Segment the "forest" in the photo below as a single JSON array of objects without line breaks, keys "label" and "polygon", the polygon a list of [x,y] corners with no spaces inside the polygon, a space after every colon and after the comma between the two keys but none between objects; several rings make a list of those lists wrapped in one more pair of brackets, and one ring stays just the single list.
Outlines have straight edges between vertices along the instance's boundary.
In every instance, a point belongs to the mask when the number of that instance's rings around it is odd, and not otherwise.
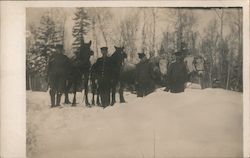
[{"label": "forest", "polygon": [[92,40],[92,49],[95,55],[90,59],[93,64],[100,55],[100,47],[107,46],[110,54],[114,51],[114,46],[124,46],[128,56],[127,62],[138,63],[137,53],[142,52],[146,53],[148,58],[155,57],[164,57],[168,60],[175,51],[181,51],[186,54],[198,54],[203,56],[206,62],[206,71],[207,77],[206,81],[211,88],[214,80],[218,80],[220,84],[220,88],[242,92],[243,90],[243,40],[242,36],[243,32],[243,17],[242,8],[149,8],[139,7],[135,8],[93,8],[27,8],[26,35],[26,90],[45,91],[48,89],[46,71],[49,58],[53,53],[52,49],[55,44],[63,44],[65,54],[70,57],[74,57],[74,55],[80,46],[80,42]]}]

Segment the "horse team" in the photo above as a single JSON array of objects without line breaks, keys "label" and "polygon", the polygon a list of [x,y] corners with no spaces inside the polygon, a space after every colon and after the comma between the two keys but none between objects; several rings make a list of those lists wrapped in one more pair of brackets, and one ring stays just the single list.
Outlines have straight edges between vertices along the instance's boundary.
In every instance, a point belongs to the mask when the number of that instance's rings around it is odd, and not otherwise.
[{"label": "horse team", "polygon": [[[63,53],[63,45],[56,45],[55,53],[50,57],[48,67],[48,78],[50,89],[51,107],[55,107],[60,106],[61,97],[64,92],[65,96],[65,103],[70,104],[68,93],[72,91],[74,95],[73,97],[72,106],[76,106],[76,93],[83,80],[85,105],[89,107],[96,104],[105,108],[110,105],[114,105],[116,101],[116,91],[119,86],[119,96],[121,104],[125,102],[123,91],[125,87],[132,91],[136,91],[138,97],[142,97],[154,91],[156,87],[155,84],[161,84],[164,78],[160,70],[160,61],[157,57],[148,59],[144,53],[137,53],[140,61],[137,65],[125,61],[127,55],[123,47],[115,47],[115,52],[110,56],[108,56],[108,47],[102,47],[101,49],[102,57],[97,59],[97,61],[92,66],[90,62],[90,57],[94,54],[90,47],[91,47],[91,41],[87,43],[83,42],[80,47],[76,52],[74,57],[70,59],[65,55]],[[204,67],[200,66],[204,64],[195,58],[185,60],[179,59],[176,62],[168,64],[170,69],[167,73],[167,82],[163,85],[166,85],[166,91],[170,90],[172,92],[179,92],[184,91],[184,85],[194,74],[198,74],[198,76],[202,76]],[[89,88],[89,79],[91,84],[92,99],[90,104],[88,96]],[[191,63],[192,70],[188,65],[189,60]],[[177,79],[173,77],[176,76],[180,82],[176,83]],[[198,70],[197,67],[202,68]],[[180,56],[177,53],[176,56]],[[177,74],[183,74],[181,76]]]}]

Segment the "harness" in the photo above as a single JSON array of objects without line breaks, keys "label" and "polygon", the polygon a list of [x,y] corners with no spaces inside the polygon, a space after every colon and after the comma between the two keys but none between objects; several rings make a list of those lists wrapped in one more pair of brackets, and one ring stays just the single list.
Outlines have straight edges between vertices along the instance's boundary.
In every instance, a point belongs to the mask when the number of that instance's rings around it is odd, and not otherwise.
[{"label": "harness", "polygon": [[206,70],[202,69],[197,69],[196,63],[196,59],[194,59],[193,63],[195,70],[197,73],[200,72],[204,72]]}]

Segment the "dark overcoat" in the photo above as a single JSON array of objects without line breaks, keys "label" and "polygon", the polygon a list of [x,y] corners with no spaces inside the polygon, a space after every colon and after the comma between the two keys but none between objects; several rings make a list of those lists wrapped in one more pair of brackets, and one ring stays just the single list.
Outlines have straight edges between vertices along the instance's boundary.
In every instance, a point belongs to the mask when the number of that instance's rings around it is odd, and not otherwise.
[{"label": "dark overcoat", "polygon": [[170,92],[175,93],[184,92],[185,84],[185,82],[187,82],[188,76],[186,67],[184,62],[180,60],[179,62],[178,60],[173,63],[171,63],[168,69],[167,76],[167,89],[171,90],[170,91]]},{"label": "dark overcoat", "polygon": [[110,61],[110,57],[104,57],[106,58],[100,57],[102,58],[98,58],[93,68],[96,72],[98,85],[98,90],[100,94],[101,100],[101,104],[104,106],[108,106],[110,103],[110,91],[111,87],[112,71],[112,65]]},{"label": "dark overcoat", "polygon": [[155,88],[153,78],[153,76],[154,78],[153,73],[154,75],[152,65],[150,63],[148,59],[146,60],[140,61],[136,66],[136,70],[135,75],[136,75],[135,79],[136,83],[137,95],[138,97],[142,97],[147,95],[153,91],[154,91]]}]

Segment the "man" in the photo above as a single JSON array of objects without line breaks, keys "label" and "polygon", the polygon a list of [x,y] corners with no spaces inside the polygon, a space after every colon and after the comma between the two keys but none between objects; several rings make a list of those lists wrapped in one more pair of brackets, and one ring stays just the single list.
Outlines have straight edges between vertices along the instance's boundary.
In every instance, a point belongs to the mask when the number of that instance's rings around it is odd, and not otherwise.
[{"label": "man", "polygon": [[177,93],[184,92],[185,86],[186,81],[187,83],[187,70],[185,64],[183,60],[182,54],[181,52],[177,52],[173,55],[175,55],[175,61],[172,63],[170,65],[168,69],[167,76],[167,83],[165,91],[169,91],[169,89],[171,93]]},{"label": "man", "polygon": [[136,66],[136,78],[135,76],[136,85],[137,97],[141,97],[145,96],[154,91],[155,87],[154,86],[152,69],[151,69],[149,61],[146,57],[145,53],[138,53],[138,58],[139,56],[140,61]]},{"label": "man", "polygon": [[[48,69],[48,77],[50,89],[51,105],[52,108],[60,105],[61,96],[64,91],[65,87],[65,82],[67,77],[69,62],[69,60],[67,56],[63,54],[63,45],[56,45],[56,50],[49,60]],[[55,99],[56,97],[56,101],[55,103]]]},{"label": "man", "polygon": [[110,57],[106,56],[108,55],[108,48],[106,47],[102,47],[101,50],[102,57],[97,59],[95,66],[95,68],[94,68],[97,72],[98,91],[100,96],[101,102],[101,104],[104,108],[110,105],[110,99],[111,81],[111,67],[112,69],[110,62]]}]

